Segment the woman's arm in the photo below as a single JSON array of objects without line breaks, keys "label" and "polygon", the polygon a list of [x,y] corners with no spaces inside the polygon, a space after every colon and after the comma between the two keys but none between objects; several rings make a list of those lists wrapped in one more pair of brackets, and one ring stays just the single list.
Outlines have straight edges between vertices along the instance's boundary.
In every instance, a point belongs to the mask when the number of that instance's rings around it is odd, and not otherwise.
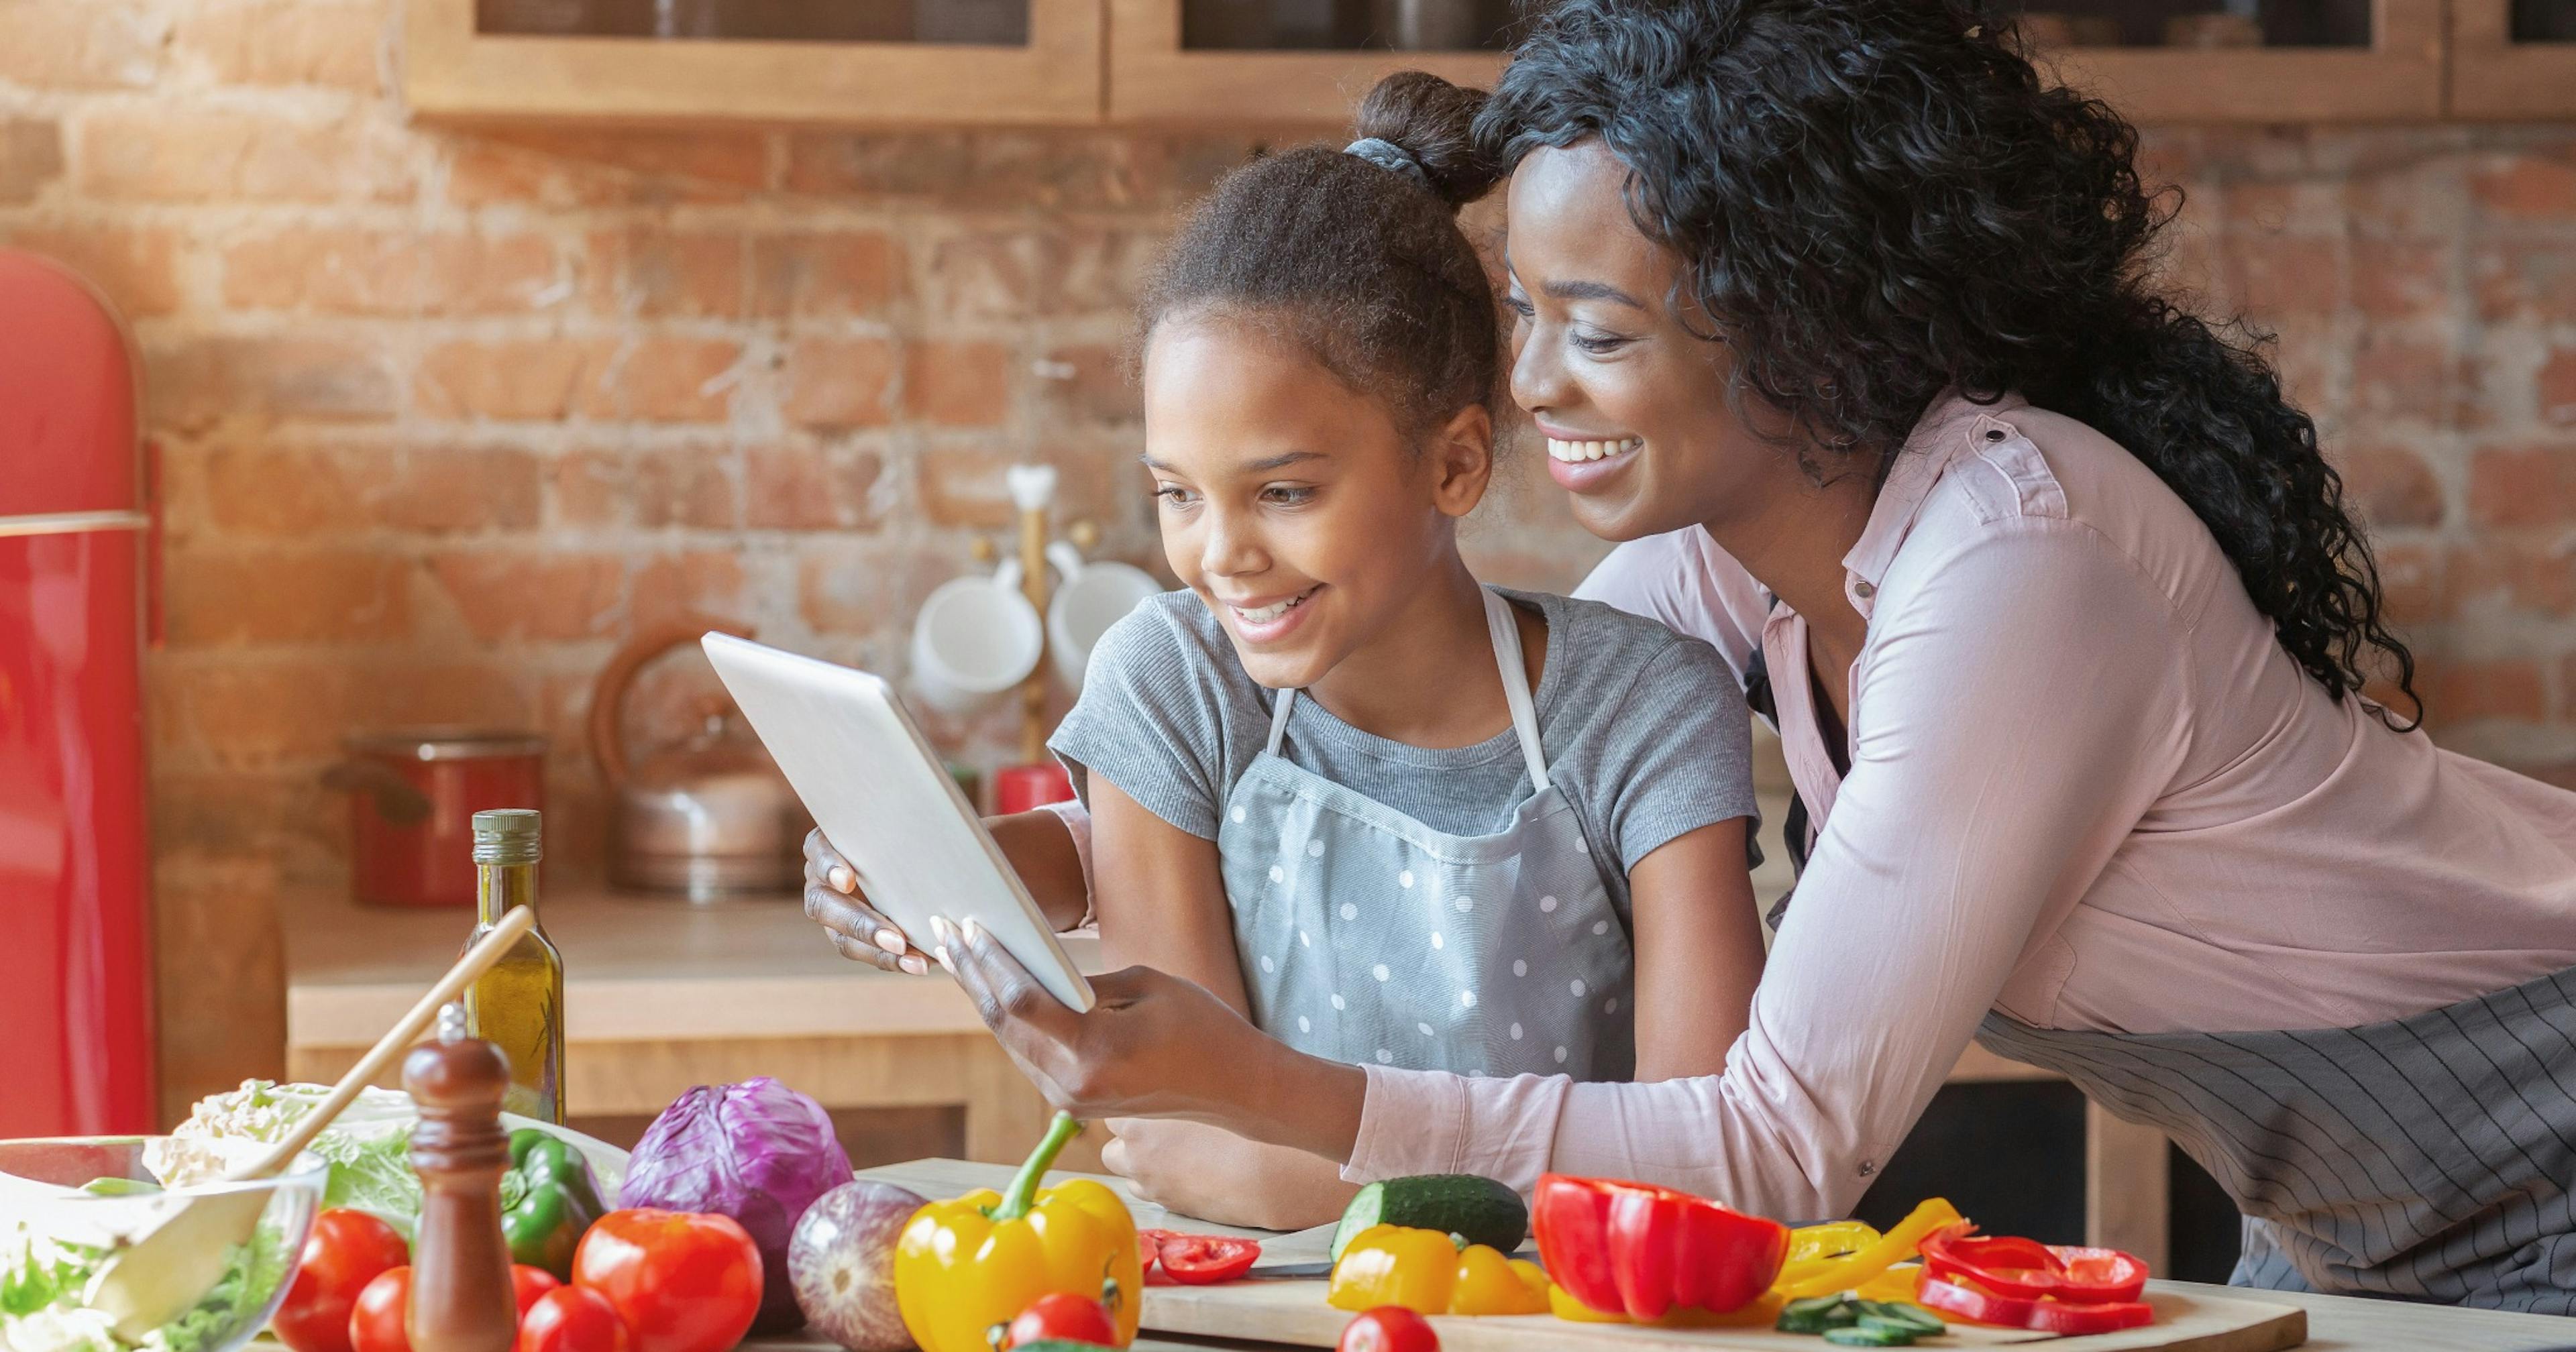
[{"label": "woman's arm", "polygon": [[1636,1080],[1646,1082],[1714,1075],[1723,1070],[1728,1050],[1747,1027],[1752,999],[1764,967],[1764,947],[1747,865],[1747,818],[1734,818],[1685,833],[1650,852],[1631,869],[1629,879],[1636,960]]},{"label": "woman's arm", "polygon": [[[1088,779],[1093,816],[1092,857],[1103,954],[1114,965],[1156,968],[1204,988],[1239,1016],[1250,1016],[1216,845],[1163,821],[1098,773]],[[1274,1229],[1299,1229],[1336,1217],[1356,1187],[1342,1181],[1336,1162],[1196,1123],[1122,1119],[1110,1123],[1118,1138],[1104,1153],[1104,1163],[1136,1184],[1141,1195],[1170,1208],[1218,1222]]]}]

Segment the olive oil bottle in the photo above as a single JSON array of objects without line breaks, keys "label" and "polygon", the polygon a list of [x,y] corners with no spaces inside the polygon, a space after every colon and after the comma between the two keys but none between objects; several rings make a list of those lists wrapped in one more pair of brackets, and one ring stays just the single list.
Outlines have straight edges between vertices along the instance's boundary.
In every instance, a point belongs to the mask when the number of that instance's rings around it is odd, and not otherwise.
[{"label": "olive oil bottle", "polygon": [[[501,1107],[506,1111],[557,1124],[564,1123],[564,993],[562,959],[540,922],[465,991],[464,1003],[469,1034],[495,1043],[509,1059],[510,1082]],[[473,854],[478,876],[478,922],[466,945],[480,940],[513,906],[536,908],[538,869],[542,846],[540,813],[525,809],[479,811],[473,815]]]}]

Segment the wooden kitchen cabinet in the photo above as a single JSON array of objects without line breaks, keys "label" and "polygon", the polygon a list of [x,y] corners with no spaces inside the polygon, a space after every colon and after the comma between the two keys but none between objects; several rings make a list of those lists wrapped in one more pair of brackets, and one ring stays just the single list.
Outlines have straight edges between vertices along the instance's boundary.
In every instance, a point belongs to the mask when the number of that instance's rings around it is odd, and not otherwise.
[{"label": "wooden kitchen cabinet", "polygon": [[2443,114],[2443,0],[2073,0],[2040,0],[2026,7],[2042,40],[2042,62],[2062,80],[2108,100],[2132,120],[2142,124],[2388,122],[2433,120]]},{"label": "wooden kitchen cabinet", "polygon": [[617,0],[407,0],[402,79],[409,105],[421,115],[450,119],[692,125],[713,123],[925,125],[1091,123],[1101,114],[1102,0]]},{"label": "wooden kitchen cabinet", "polygon": [[[1243,123],[1345,126],[1362,96],[1383,76],[1407,69],[1423,69],[1458,83],[1490,88],[1504,63],[1510,8],[1462,0],[1453,8],[1428,0],[1104,0],[1110,15],[1108,114],[1113,121],[1136,123]],[[1435,48],[1388,46],[1396,41],[1437,43]]]},{"label": "wooden kitchen cabinet", "polygon": [[2450,111],[2455,117],[2477,119],[2550,119],[2576,114],[2576,0],[2450,0]]}]

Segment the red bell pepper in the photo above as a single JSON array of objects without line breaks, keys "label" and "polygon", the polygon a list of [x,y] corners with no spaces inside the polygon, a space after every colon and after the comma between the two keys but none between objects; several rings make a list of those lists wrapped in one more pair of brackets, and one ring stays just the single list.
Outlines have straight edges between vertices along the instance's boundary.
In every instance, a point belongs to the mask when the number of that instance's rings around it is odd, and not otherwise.
[{"label": "red bell pepper", "polygon": [[1927,1275],[1922,1279],[1916,1299],[1923,1306],[1975,1323],[2077,1336],[2140,1327],[2153,1321],[2153,1308],[2144,1302],[2077,1302],[2059,1299],[1998,1295],[1964,1283]]},{"label": "red bell pepper", "polygon": [[1790,1231],[1775,1221],[1741,1214],[1688,1194],[1639,1183],[1547,1174],[1536,1186],[1531,1224],[1545,1268],[1556,1283],[1590,1308],[1648,1322],[1679,1308],[1726,1314],[1747,1304],[1766,1292],[1784,1264]]},{"label": "red bell pepper", "polygon": [[1967,1278],[1977,1289],[1997,1295],[2030,1298],[2054,1297],[2067,1302],[2091,1304],[2136,1302],[2139,1298],[2149,1271],[2144,1261],[2119,1250],[2043,1245],[2025,1238],[1976,1236],[1965,1225],[1950,1227],[1925,1238],[1919,1246],[1928,1273],[1939,1278]]}]

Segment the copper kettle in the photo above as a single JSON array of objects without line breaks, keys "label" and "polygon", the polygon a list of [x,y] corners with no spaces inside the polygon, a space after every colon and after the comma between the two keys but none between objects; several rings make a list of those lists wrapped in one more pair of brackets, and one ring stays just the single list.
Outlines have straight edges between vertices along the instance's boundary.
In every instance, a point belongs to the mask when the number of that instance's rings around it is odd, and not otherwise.
[{"label": "copper kettle", "polygon": [[695,617],[637,636],[611,659],[594,684],[589,717],[589,744],[600,778],[610,793],[609,880],[617,889],[676,896],[698,903],[748,895],[795,898],[802,875],[801,843],[812,821],[766,751],[747,735],[732,730],[736,712],[728,699],[710,695],[698,705],[703,727],[684,742],[654,752],[630,768],[623,744],[621,722],[625,696],[636,670],[673,648],[695,644],[710,629],[749,639],[752,631]]}]

